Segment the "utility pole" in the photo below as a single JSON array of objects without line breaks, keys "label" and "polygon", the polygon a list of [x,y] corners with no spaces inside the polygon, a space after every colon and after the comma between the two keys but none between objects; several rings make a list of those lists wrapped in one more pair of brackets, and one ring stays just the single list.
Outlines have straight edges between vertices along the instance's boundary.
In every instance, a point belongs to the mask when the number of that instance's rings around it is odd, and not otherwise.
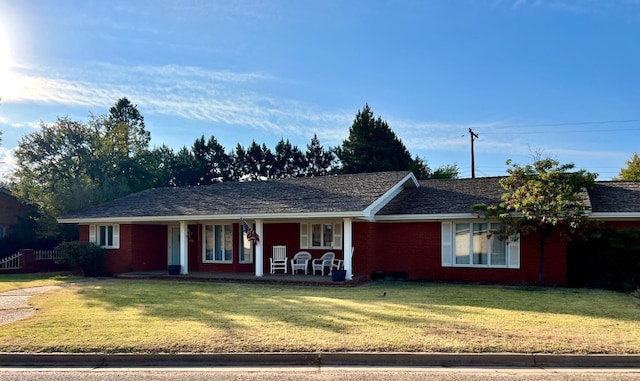
[{"label": "utility pole", "polygon": [[471,139],[471,178],[475,178],[475,169],[474,150],[474,143],[475,139],[479,138],[479,135],[473,132],[474,131],[470,128],[469,127],[469,131]]}]

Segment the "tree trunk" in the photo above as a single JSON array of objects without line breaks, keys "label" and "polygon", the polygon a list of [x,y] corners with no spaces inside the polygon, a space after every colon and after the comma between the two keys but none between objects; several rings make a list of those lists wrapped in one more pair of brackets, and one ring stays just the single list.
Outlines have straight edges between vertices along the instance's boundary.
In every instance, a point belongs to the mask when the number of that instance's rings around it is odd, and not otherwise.
[{"label": "tree trunk", "polygon": [[544,263],[545,249],[546,241],[547,237],[545,232],[539,231],[539,258],[540,256],[539,265],[539,269],[538,286],[544,286]]}]

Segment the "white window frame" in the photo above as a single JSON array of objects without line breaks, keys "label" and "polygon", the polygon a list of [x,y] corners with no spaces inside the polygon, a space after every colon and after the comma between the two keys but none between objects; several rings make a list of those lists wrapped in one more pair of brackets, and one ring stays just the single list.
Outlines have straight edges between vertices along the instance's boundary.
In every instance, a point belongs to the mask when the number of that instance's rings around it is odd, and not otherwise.
[{"label": "white window frame", "polygon": [[[486,264],[473,263],[473,255],[474,233],[473,235],[474,224],[485,223],[476,221],[442,222],[442,231],[441,252],[442,250],[441,263],[442,267],[484,268],[497,269],[516,268],[520,268],[520,239],[519,235],[512,236],[507,239],[505,243],[505,264],[491,264],[491,249],[486,253],[488,256]],[[469,224],[469,242],[464,244],[469,246],[469,263],[456,263],[456,226],[460,224]],[[493,248],[493,241],[499,237],[492,230],[498,228],[499,222],[486,222],[488,233],[484,237],[488,242],[486,243],[489,248]]]},{"label": "white window frame", "polygon": [[[93,224],[89,226],[89,242],[93,243],[101,247],[108,249],[120,249],[119,231],[120,225],[118,224]],[[102,233],[104,230],[104,238]]]},{"label": "white window frame", "polygon": [[[229,264],[233,263],[233,224],[203,224],[202,229],[202,263]],[[216,260],[216,255],[215,250],[216,246],[215,239],[215,233],[216,227],[221,227],[222,235],[221,250],[222,248],[222,260]],[[207,227],[212,227],[212,259],[207,259]],[[229,240],[231,247],[229,248],[231,252],[231,259],[225,259],[225,255],[227,248],[225,245],[227,232],[232,235]]]},{"label": "white window frame", "polygon": [[[254,262],[255,254],[255,246],[254,241],[249,240],[242,224],[239,225],[241,233],[239,239],[239,263],[244,264],[250,264]],[[249,251],[250,257],[249,261],[246,258],[247,249]],[[256,231],[255,230],[255,226],[251,227]]]},{"label": "white window frame", "polygon": [[[342,223],[333,221],[312,221],[314,222],[300,223],[300,249],[342,249]],[[320,225],[320,240],[321,244],[314,246],[313,243],[313,225]],[[331,225],[332,238],[331,245],[323,245],[327,241],[324,236],[325,234],[325,228],[327,225]]]}]

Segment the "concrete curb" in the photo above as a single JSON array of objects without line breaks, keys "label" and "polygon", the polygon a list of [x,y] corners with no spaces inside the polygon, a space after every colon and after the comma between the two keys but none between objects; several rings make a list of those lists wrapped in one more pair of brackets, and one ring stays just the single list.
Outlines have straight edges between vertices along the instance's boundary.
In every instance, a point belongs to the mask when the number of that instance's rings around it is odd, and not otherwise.
[{"label": "concrete curb", "polygon": [[496,353],[462,354],[454,353],[415,353],[393,352],[389,353],[345,352],[318,352],[316,353],[209,353],[199,354],[187,353],[165,354],[114,354],[92,353],[83,354],[61,353],[0,353],[0,367],[5,366],[110,366],[114,367],[137,366],[160,366],[167,367],[190,366],[356,366],[404,366],[427,367],[510,367],[526,368],[537,367],[562,368],[640,368],[640,355],[575,355]]}]

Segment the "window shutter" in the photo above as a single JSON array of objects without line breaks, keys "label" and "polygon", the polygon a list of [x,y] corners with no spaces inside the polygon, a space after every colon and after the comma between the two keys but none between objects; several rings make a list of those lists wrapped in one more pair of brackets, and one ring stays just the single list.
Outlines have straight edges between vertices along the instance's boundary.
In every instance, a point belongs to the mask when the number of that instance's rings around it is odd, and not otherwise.
[{"label": "window shutter", "polygon": [[514,235],[509,238],[508,251],[508,261],[509,259],[508,268],[520,269],[520,239],[519,235]]},{"label": "window shutter", "polygon": [[97,227],[96,225],[89,225],[89,242],[92,243],[97,243],[96,233]]},{"label": "window shutter", "polygon": [[452,267],[452,251],[453,247],[452,242],[452,222],[441,222],[441,229],[442,232],[441,237],[441,267]]},{"label": "window shutter", "polygon": [[340,223],[335,223],[333,229],[333,235],[334,233],[333,240],[333,248],[336,249],[341,249],[342,247],[342,224]]},{"label": "window shutter", "polygon": [[307,223],[301,223],[300,226],[300,248],[303,249],[308,249],[309,245],[309,236],[308,232],[309,228]]},{"label": "window shutter", "polygon": [[113,227],[113,245],[112,247],[117,249],[120,245],[119,234],[119,224],[114,224]]}]

